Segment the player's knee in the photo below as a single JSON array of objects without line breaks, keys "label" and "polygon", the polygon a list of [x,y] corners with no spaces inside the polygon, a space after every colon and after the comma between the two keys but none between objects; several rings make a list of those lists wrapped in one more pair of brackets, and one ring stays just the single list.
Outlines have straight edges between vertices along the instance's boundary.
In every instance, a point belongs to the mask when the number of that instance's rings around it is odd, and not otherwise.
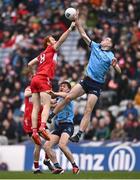
[{"label": "player's knee", "polygon": [[37,104],[33,105],[33,111],[37,110],[35,111],[39,112],[40,109],[40,105],[35,105]]},{"label": "player's knee", "polygon": [[58,145],[61,150],[62,150],[67,146],[63,143],[59,143]]},{"label": "player's knee", "polygon": [[84,113],[84,115],[90,115],[92,112],[92,108],[89,107],[88,109],[87,107]]},{"label": "player's knee", "polygon": [[44,145],[44,149],[47,153],[51,148],[51,144],[48,142],[47,141]]}]

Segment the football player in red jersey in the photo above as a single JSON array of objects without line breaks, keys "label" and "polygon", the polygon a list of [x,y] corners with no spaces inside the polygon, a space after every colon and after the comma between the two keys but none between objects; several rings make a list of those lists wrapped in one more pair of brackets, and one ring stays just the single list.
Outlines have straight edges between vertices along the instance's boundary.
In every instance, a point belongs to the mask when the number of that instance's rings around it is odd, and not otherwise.
[{"label": "football player in red jersey", "polygon": [[[32,101],[32,95],[31,90],[29,85],[25,90],[24,95],[25,97],[24,102],[25,106],[24,115],[24,122],[23,124],[24,130],[29,136],[30,138],[32,135],[32,124],[31,115],[33,106]],[[34,151],[34,174],[38,174],[42,172],[41,171],[39,167],[39,158],[41,147],[40,145],[35,144]],[[54,169],[54,168],[51,164],[49,159],[48,158],[47,154],[45,154],[45,158],[43,162],[44,164],[48,166],[49,170],[53,171]],[[38,126],[37,124],[38,129],[39,129],[41,122],[41,113],[43,108],[41,107],[39,112],[38,115]]]},{"label": "football player in red jersey", "polygon": [[31,67],[36,64],[37,64],[37,70],[31,81],[31,87],[33,104],[32,119],[32,127],[33,131],[32,138],[36,144],[40,145],[41,144],[41,140],[37,130],[37,121],[38,113],[40,109],[40,105],[42,104],[43,106],[43,110],[41,116],[41,125],[39,129],[40,134],[44,139],[49,140],[50,140],[49,134],[46,132],[45,128],[46,124],[46,120],[48,119],[50,109],[50,105],[51,97],[48,92],[49,91],[51,90],[51,81],[54,77],[55,76],[56,58],[56,53],[59,48],[61,45],[66,39],[75,25],[75,22],[72,22],[68,30],[64,32],[61,36],[58,41],[54,41],[56,40],[51,36],[47,36],[44,41],[44,46],[45,50],[37,57],[32,60],[28,63],[28,66]]}]

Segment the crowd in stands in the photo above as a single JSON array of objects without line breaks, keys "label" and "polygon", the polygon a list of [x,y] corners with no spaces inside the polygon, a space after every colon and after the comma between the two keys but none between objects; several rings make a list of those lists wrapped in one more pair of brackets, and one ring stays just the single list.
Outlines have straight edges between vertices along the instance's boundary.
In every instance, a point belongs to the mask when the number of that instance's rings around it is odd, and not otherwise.
[{"label": "crowd in stands", "polygon": [[[72,1],[62,0],[0,0],[0,87],[0,143],[3,144],[6,142],[12,144],[22,142],[26,137],[22,127],[23,123],[23,115],[22,108],[24,101],[24,90],[29,82],[28,78],[24,75],[24,69],[29,61],[38,55],[43,49],[42,43],[45,36],[51,34],[57,38],[66,30],[70,23],[64,16],[64,10],[71,6],[80,9],[80,20],[90,38],[96,42],[100,42],[102,38],[109,36],[113,41],[113,50],[122,70],[122,75],[117,75],[112,68],[106,78],[106,83],[104,89],[91,118],[91,121],[87,129],[83,138],[87,140],[100,141],[109,140],[128,140],[136,142],[140,139],[140,17],[140,0],[134,0],[70,0]],[[69,80],[73,85],[83,77],[89,54],[89,50],[79,35],[76,45],[76,51],[84,54],[82,61],[80,56],[71,62],[71,59],[67,60],[65,56],[65,50],[63,45],[58,54],[58,64],[56,72],[56,76],[54,82],[54,90],[57,90],[58,83],[63,80]],[[86,95],[75,101],[75,116],[74,120],[77,127],[82,117],[84,110]],[[72,46],[68,46],[68,51],[71,51]],[[77,34],[76,28],[73,33]],[[8,141],[5,140],[6,136]]]}]

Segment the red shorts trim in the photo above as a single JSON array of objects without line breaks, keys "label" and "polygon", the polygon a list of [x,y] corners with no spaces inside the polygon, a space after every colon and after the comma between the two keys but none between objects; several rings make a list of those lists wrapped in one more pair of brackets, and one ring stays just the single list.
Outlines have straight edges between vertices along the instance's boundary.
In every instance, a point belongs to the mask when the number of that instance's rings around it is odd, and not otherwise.
[{"label": "red shorts trim", "polygon": [[52,86],[50,81],[48,77],[39,75],[37,75],[33,77],[31,81],[30,88],[31,86],[31,92],[34,93],[44,92],[52,89]]}]

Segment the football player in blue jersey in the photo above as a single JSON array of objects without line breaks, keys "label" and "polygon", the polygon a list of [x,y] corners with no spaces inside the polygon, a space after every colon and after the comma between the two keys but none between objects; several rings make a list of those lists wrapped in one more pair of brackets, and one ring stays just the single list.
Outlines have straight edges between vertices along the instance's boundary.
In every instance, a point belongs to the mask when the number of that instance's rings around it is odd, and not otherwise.
[{"label": "football player in blue jersey", "polygon": [[78,12],[75,18],[76,25],[79,32],[83,39],[89,47],[90,47],[91,51],[87,67],[86,68],[85,75],[84,79],[74,86],[70,92],[65,98],[65,100],[60,103],[53,111],[49,118],[50,119],[65,107],[65,105],[69,103],[70,101],[79,97],[86,93],[87,95],[87,101],[84,113],[84,115],[81,121],[80,126],[79,132],[74,136],[69,139],[73,142],[78,142],[82,134],[85,130],[87,127],[91,117],[91,114],[96,103],[99,97],[103,87],[105,80],[105,76],[109,70],[110,66],[112,66],[117,72],[121,74],[121,70],[113,53],[111,50],[112,46],[112,39],[108,37],[102,40],[101,43],[97,43],[91,40],[87,35],[85,31],[81,25],[78,19]]},{"label": "football player in blue jersey", "polygon": [[[79,169],[75,162],[74,158],[71,152],[67,146],[69,139],[73,134],[74,130],[74,125],[73,120],[74,116],[73,101],[69,101],[65,107],[54,117],[54,130],[51,134],[50,137],[50,141],[46,141],[44,148],[48,156],[54,164],[55,168],[53,172],[53,174],[60,174],[64,172],[64,171],[59,164],[55,153],[52,149],[54,145],[58,144],[58,145],[61,150],[65,155],[72,165],[72,170],[74,174],[78,174],[80,170]],[[68,81],[64,81],[60,84],[59,88],[59,92],[52,92],[50,93],[54,96],[57,96],[57,103],[59,104],[67,95],[71,89],[71,86],[69,82]]]}]

